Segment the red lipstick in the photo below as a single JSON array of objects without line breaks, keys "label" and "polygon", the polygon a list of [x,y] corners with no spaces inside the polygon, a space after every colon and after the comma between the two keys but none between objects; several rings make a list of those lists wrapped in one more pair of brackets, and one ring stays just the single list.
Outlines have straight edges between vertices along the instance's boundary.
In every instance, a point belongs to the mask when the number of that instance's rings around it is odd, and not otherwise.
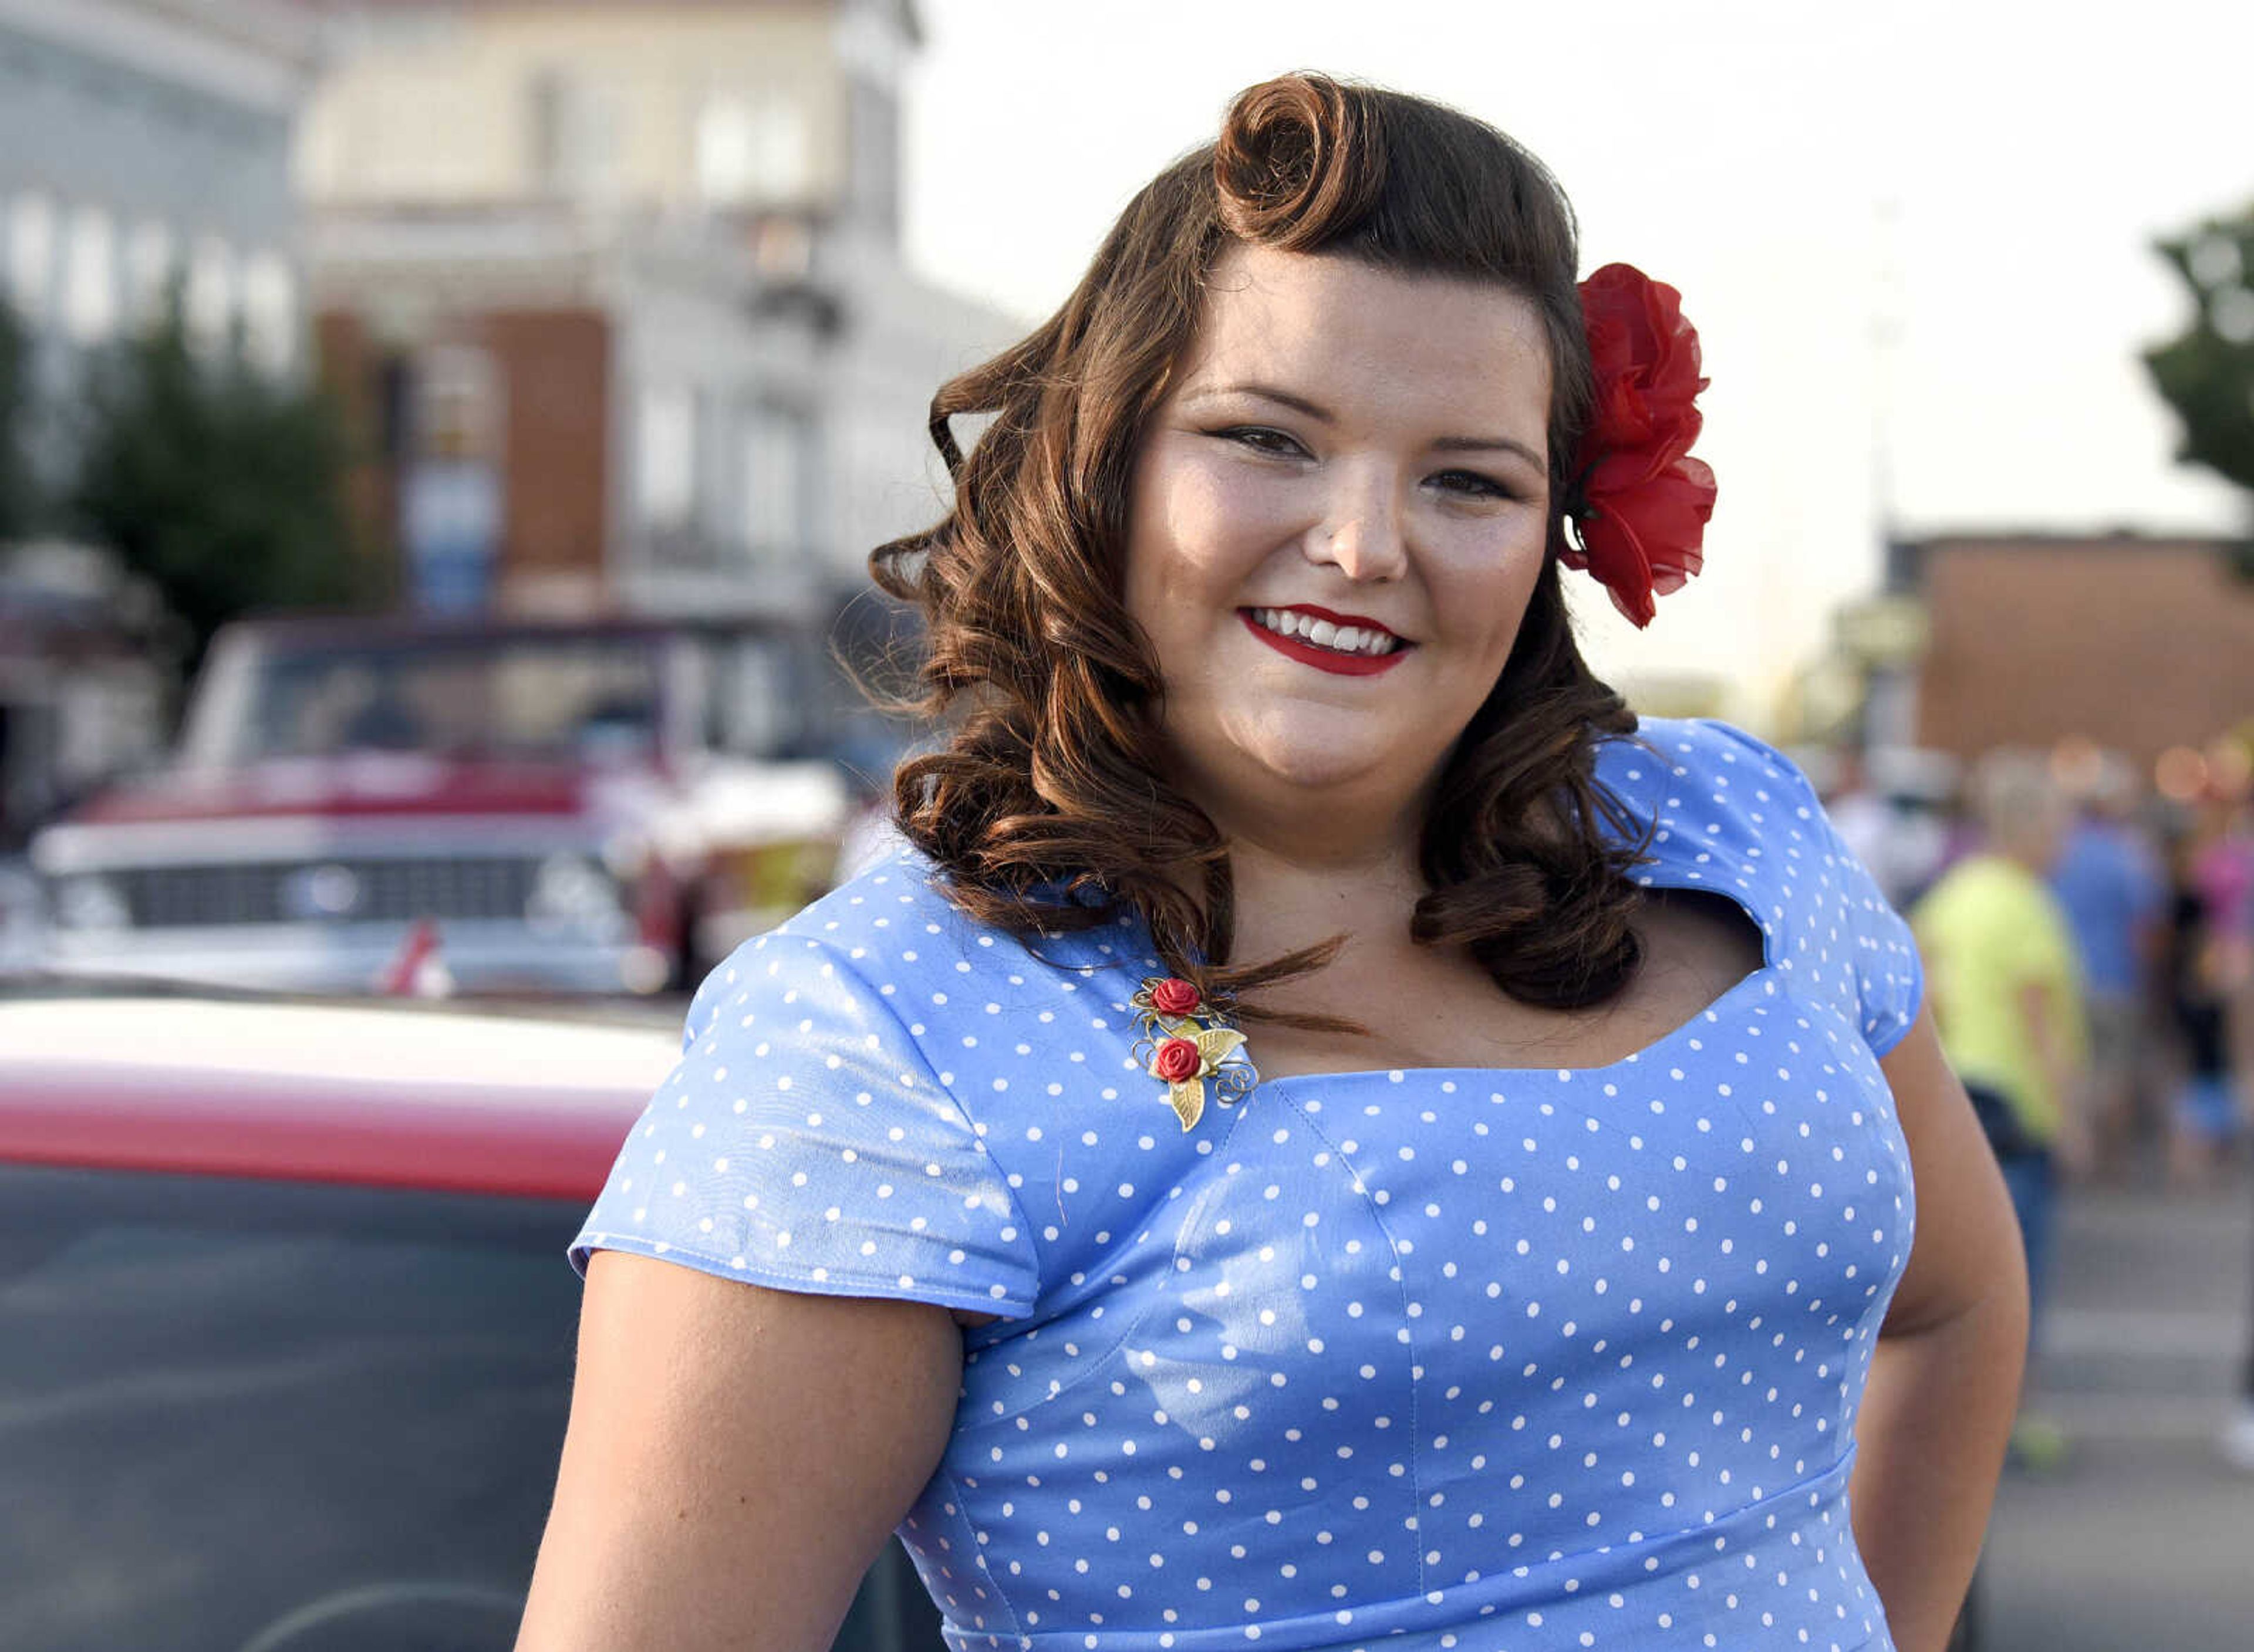
[{"label": "red lipstick", "polygon": [[[1401,662],[1410,651],[1410,645],[1404,644],[1382,655],[1362,655],[1319,648],[1301,639],[1273,632],[1257,623],[1250,609],[1238,609],[1240,619],[1253,636],[1287,657],[1334,675],[1363,676],[1380,675]],[[1335,624],[1390,632],[1390,628],[1373,620],[1339,614],[1312,605],[1293,604],[1285,611],[1304,613]]]}]

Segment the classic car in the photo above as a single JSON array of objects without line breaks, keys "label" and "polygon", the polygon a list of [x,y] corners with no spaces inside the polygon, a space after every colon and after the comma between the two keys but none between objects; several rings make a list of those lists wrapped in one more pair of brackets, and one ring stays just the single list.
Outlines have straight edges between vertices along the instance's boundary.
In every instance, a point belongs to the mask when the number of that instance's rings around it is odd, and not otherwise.
[{"label": "classic car", "polygon": [[[503,1652],[512,1645],[561,1452],[580,1292],[564,1252],[632,1120],[680,1048],[674,1021],[631,1003],[545,1016],[416,1004],[276,1002],[24,979],[0,993],[0,1645],[11,1652]],[[836,1642],[846,1652],[939,1652],[936,1616],[897,1544],[872,1570]]]},{"label": "classic car", "polygon": [[828,881],[850,803],[831,746],[835,676],[819,650],[820,626],[774,617],[694,621],[456,622],[346,619],[244,622],[220,634],[196,682],[177,760],[161,773],[102,792],[33,837],[29,856],[46,897],[45,965],[58,971],[149,976],[298,991],[365,992],[433,945],[459,990],[643,994],[692,983],[709,962],[819,892]]}]

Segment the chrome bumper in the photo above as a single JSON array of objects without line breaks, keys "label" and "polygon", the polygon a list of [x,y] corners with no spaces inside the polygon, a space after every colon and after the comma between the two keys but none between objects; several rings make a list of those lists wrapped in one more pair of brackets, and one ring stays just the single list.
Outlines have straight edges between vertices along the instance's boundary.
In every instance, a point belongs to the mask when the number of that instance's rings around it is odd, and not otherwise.
[{"label": "chrome bumper", "polygon": [[[314,923],[47,934],[39,963],[55,973],[150,978],[260,990],[351,995],[374,992],[408,942],[413,925]],[[520,921],[463,920],[438,923],[438,956],[457,992],[519,992],[610,995],[654,991],[663,984],[669,962],[631,938],[594,937],[568,930],[547,933]]]}]

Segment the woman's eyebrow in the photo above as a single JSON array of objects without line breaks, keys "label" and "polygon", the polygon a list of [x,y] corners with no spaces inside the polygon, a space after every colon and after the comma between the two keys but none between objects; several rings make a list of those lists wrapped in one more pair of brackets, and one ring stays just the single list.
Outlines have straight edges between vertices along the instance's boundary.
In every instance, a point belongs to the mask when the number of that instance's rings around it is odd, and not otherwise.
[{"label": "woman's eyebrow", "polygon": [[1257,382],[1203,387],[1186,392],[1183,398],[1186,402],[1242,396],[1257,397],[1289,408],[1326,425],[1334,422],[1334,415],[1321,405],[1288,391]]},{"label": "woman's eyebrow", "polygon": [[1513,438],[1501,438],[1449,437],[1438,439],[1431,445],[1437,452],[1468,453],[1505,452],[1517,455],[1539,470],[1546,470],[1547,459],[1526,444]]},{"label": "woman's eyebrow", "polygon": [[[1259,398],[1292,409],[1323,424],[1334,424],[1334,415],[1321,405],[1289,391],[1256,382],[1196,388],[1184,392],[1183,402],[1191,402],[1242,396]],[[1515,454],[1538,470],[1547,470],[1547,458],[1527,444],[1505,437],[1450,436],[1437,439],[1430,444],[1434,452],[1472,454],[1503,452]]]}]

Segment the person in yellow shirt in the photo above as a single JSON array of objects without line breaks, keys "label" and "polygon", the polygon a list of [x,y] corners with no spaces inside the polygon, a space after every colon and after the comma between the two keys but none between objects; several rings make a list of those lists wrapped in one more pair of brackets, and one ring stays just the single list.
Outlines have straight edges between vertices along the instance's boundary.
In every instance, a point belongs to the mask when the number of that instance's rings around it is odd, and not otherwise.
[{"label": "person in yellow shirt", "polygon": [[[2005,750],[1984,758],[1973,774],[1969,797],[1984,836],[1983,849],[1952,866],[1911,914],[1942,1043],[1985,1126],[2020,1221],[2031,1290],[2030,1347],[2034,1343],[2050,1259],[2059,1175],[2080,1176],[2090,1167],[2092,1141],[2082,1102],[2088,1050],[2080,961],[2067,919],[2045,880],[2063,844],[2070,812],[2040,760],[2028,753]],[[2021,1460],[2038,1464],[2058,1457],[2064,1442],[2050,1425],[2024,1417],[2013,1441]]]}]

